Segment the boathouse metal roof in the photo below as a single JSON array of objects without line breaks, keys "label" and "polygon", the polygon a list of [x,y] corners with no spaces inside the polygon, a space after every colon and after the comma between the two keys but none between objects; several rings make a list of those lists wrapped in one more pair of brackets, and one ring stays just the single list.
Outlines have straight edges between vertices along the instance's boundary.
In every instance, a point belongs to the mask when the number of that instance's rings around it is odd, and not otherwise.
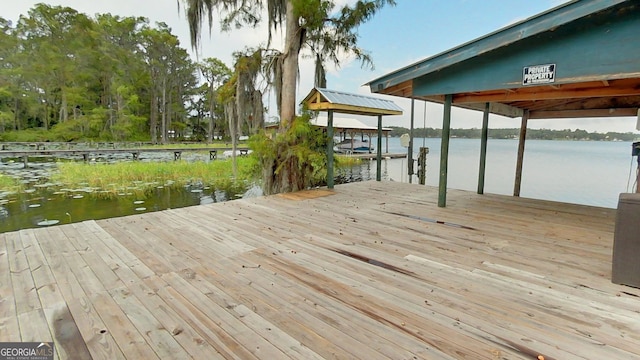
[{"label": "boathouse metal roof", "polygon": [[640,35],[640,0],[574,0],[476,39],[387,74],[368,83],[372,92],[443,103],[445,94],[453,94],[453,106],[482,110],[485,103],[490,103],[490,112],[511,117],[518,117],[529,110],[529,119],[544,118],[568,118],[611,116],[635,116],[640,105]]},{"label": "boathouse metal roof", "polygon": [[306,105],[309,110],[322,111],[332,110],[341,113],[360,115],[401,115],[403,110],[391,100],[383,99],[376,97],[350,93],[343,92],[321,88],[313,88],[305,98],[302,103]]}]

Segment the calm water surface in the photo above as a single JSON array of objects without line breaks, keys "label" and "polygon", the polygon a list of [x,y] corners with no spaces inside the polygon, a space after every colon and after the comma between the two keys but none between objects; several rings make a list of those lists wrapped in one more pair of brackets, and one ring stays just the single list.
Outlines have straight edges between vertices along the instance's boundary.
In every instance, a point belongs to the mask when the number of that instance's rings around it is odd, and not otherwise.
[{"label": "calm water surface", "polygon": [[[620,193],[629,191],[634,182],[630,177],[630,170],[635,174],[636,164],[631,155],[631,144],[626,142],[565,141],[529,140],[526,143],[520,196],[524,197],[612,208],[617,208],[617,200]],[[518,140],[497,140],[489,139],[488,143],[485,182],[485,193],[513,195]],[[480,152],[480,139],[451,139],[449,151],[448,187],[476,192],[477,186]],[[427,159],[427,185],[438,186],[441,139],[414,139],[414,158],[417,158],[418,148],[424,145],[430,149]],[[408,182],[406,158],[383,161],[383,171],[386,178],[396,181]],[[375,179],[376,166],[374,161],[361,166],[362,173],[350,174],[365,179]],[[407,150],[400,146],[399,138],[389,138],[389,152],[403,153]],[[412,182],[417,183],[415,175]],[[383,138],[383,149],[386,142]]]},{"label": "calm water surface", "polygon": [[[613,208],[617,207],[619,193],[631,191],[634,183],[631,173],[635,174],[636,164],[631,155],[631,144],[626,142],[562,141],[528,140],[526,144],[521,192],[521,196],[525,197]],[[28,184],[26,193],[0,199],[0,232],[36,227],[42,222],[53,221],[61,224],[92,219],[99,219],[222,201],[242,197],[259,195],[260,191],[248,185],[230,189],[216,189],[194,186],[179,189],[159,186],[153,195],[142,199],[126,193],[114,200],[97,199],[81,189],[59,192],[60,188],[39,187],[49,164],[33,164],[32,177],[33,182]],[[513,191],[518,140],[495,140],[489,139],[485,184],[485,193],[511,195]],[[448,188],[476,191],[477,187],[480,141],[476,139],[450,139]],[[438,186],[440,151],[440,139],[414,139],[415,159],[422,144],[431,149],[427,159],[427,185]],[[375,179],[376,161],[367,161],[353,168],[338,171],[337,183]],[[383,160],[383,180],[408,182],[407,159]],[[393,153],[403,153],[407,150],[401,146],[399,138],[389,138],[389,151]],[[0,164],[0,171],[4,171],[15,164]],[[418,182],[414,175],[413,182]]]}]

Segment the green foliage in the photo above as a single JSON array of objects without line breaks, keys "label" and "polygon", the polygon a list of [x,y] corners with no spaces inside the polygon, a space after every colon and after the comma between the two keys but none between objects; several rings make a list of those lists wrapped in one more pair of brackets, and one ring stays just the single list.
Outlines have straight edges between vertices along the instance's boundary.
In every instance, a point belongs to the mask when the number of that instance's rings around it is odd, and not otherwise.
[{"label": "green foliage", "polygon": [[20,131],[8,131],[0,134],[0,141],[9,142],[43,142],[49,140],[51,135],[48,131],[43,128],[33,128]]},{"label": "green foliage", "polygon": [[0,192],[16,192],[20,191],[23,187],[23,185],[18,179],[2,174],[0,174]]},{"label": "green foliage", "polygon": [[[165,140],[172,124],[181,123],[182,133],[187,133],[191,124],[189,104],[201,96],[195,91],[199,86],[196,76],[197,68],[168,26],[162,22],[151,26],[148,19],[141,17],[122,17],[103,13],[92,17],[68,7],[37,4],[15,24],[0,18],[0,115],[0,132],[42,127],[52,132],[42,137],[33,133],[1,135],[9,140],[20,139],[27,141],[84,141],[99,140],[126,141],[148,140],[152,136]],[[199,111],[196,125],[207,111]],[[214,61],[212,66],[220,66]]]},{"label": "green foliage", "polygon": [[190,184],[201,184],[219,188],[231,186],[235,183],[242,183],[252,180],[254,160],[247,157],[238,158],[239,176],[235,179],[231,179],[231,161],[225,160],[219,160],[208,162],[187,162],[183,161],[163,162],[124,162],[104,164],[92,164],[71,162],[58,164],[59,171],[52,176],[52,181],[66,184],[70,186],[79,186],[78,184],[97,190],[94,195],[107,198],[116,197],[118,193],[125,191],[130,192],[135,191],[139,196],[143,196],[160,185],[180,187]]},{"label": "green foliage", "polygon": [[[312,126],[309,121],[309,115],[298,116],[292,123],[290,127],[283,132],[268,134],[266,132],[250,137],[249,146],[253,151],[253,156],[257,159],[258,169],[263,173],[263,190],[266,194],[301,190],[326,181],[326,148],[327,140],[326,135],[321,128]],[[282,184],[285,188],[273,187],[277,184]],[[287,181],[277,181],[284,177]]]}]

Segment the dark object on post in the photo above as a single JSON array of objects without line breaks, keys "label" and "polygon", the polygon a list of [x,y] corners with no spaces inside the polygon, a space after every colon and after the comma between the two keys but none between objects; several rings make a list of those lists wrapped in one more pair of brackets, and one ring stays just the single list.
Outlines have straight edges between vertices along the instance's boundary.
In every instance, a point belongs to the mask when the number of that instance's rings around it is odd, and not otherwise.
[{"label": "dark object on post", "polygon": [[612,282],[615,283],[640,288],[640,194],[636,193],[620,193],[616,219],[614,238],[612,266]]}]

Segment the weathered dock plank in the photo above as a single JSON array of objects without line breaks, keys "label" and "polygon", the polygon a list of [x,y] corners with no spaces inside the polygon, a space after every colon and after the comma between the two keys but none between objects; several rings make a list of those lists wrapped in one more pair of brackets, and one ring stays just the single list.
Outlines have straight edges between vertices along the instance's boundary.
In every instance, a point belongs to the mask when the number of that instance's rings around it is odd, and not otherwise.
[{"label": "weathered dock plank", "polygon": [[[365,182],[337,186],[334,191],[320,189],[285,195],[241,200],[47,228],[0,234],[0,292],[0,341],[26,341],[35,337],[53,340],[63,360],[77,347],[82,357],[98,359],[177,358],[264,359],[270,358],[411,359],[533,359],[640,358],[640,290],[610,283],[615,210],[450,190],[448,208],[437,208],[437,188],[390,182]],[[64,330],[75,339],[62,336],[57,321],[67,322]]]}]

